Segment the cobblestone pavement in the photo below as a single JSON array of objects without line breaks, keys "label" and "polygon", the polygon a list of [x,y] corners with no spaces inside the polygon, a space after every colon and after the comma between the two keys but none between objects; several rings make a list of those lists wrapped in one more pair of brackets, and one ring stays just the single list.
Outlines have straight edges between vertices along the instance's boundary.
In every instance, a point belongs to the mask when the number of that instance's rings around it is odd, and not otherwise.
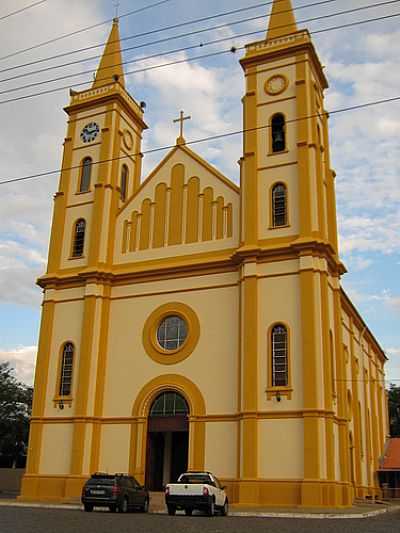
[{"label": "cobblestone pavement", "polygon": [[400,512],[389,512],[377,517],[361,519],[317,519],[229,517],[186,516],[178,514],[173,517],[167,515],[132,513],[124,515],[98,511],[87,513],[77,510],[25,508],[17,507],[0,507],[0,533],[140,533],[221,533],[229,529],[229,533],[311,533],[315,532],[322,533],[393,533],[400,531]]}]

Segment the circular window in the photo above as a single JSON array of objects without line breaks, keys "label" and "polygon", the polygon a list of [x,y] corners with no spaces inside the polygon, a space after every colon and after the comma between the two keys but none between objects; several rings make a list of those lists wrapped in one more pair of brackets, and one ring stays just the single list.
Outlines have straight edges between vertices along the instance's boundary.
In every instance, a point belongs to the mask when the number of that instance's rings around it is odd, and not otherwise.
[{"label": "circular window", "polygon": [[193,351],[197,344],[200,333],[200,326],[198,318],[195,312],[188,306],[180,302],[174,302],[165,304],[154,310],[146,320],[143,331],[143,345],[148,355],[154,360],[159,363],[168,365],[177,363],[188,357]]},{"label": "circular window", "polygon": [[187,324],[185,320],[179,316],[170,315],[163,319],[159,325],[157,331],[157,341],[162,348],[166,350],[177,350],[184,343],[187,337]]}]

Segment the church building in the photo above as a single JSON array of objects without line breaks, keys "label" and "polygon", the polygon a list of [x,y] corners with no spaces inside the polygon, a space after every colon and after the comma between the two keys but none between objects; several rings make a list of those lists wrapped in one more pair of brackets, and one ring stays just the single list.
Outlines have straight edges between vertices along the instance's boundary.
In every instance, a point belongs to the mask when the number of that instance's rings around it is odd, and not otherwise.
[{"label": "church building", "polygon": [[345,270],[338,251],[334,172],[330,163],[327,113],[324,108],[324,92],[329,84],[308,31],[297,27],[290,0],[275,0],[264,40],[248,44],[240,61],[244,76],[243,117],[243,154],[237,154],[240,166],[240,187],[187,146],[182,129],[175,145],[147,177],[141,177],[141,140],[146,127],[143,107],[125,89],[118,23],[115,19],[92,88],[78,92],[71,91],[63,159],[58,191],[55,196],[47,272],[38,281],[44,293],[27,466],[20,499],[67,501],[79,498],[83,483],[93,472],[129,472],[151,490],[160,490],[186,469],[211,471],[226,485],[230,503],[276,506],[350,506],[355,498],[374,498],[380,494],[377,471],[388,431],[384,374],[385,354],[340,285]]}]

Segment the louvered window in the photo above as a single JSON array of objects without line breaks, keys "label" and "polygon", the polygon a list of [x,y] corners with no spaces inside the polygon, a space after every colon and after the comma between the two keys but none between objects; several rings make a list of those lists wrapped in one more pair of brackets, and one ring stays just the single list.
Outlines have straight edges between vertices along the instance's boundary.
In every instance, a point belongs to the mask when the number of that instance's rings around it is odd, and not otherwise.
[{"label": "louvered window", "polygon": [[272,215],[273,220],[272,221],[273,227],[283,226],[287,225],[287,192],[286,187],[282,184],[278,184],[273,187],[272,192]]},{"label": "louvered window", "polygon": [[72,255],[74,257],[79,257],[83,255],[85,235],[86,223],[84,219],[81,219],[76,222],[75,226],[73,246]]},{"label": "louvered window", "polygon": [[82,164],[81,173],[80,187],[79,192],[86,192],[90,190],[91,175],[92,161],[90,157],[88,157],[83,160]]},{"label": "louvered window", "polygon": [[70,396],[72,387],[72,379],[73,363],[74,349],[73,344],[68,342],[64,345],[62,357],[61,372],[60,379],[59,396]]},{"label": "louvered window", "polygon": [[273,328],[271,336],[272,348],[272,386],[288,386],[288,340],[287,329],[282,325],[278,325]]}]

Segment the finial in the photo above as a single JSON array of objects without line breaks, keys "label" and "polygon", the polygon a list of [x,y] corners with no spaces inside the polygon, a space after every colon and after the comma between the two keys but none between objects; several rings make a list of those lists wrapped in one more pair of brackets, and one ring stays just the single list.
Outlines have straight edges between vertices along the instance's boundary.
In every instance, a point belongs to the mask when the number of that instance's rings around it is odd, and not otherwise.
[{"label": "finial", "polygon": [[114,23],[118,23],[119,21],[119,11],[120,1],[118,0],[114,0],[113,2],[115,10],[115,15],[113,21]]},{"label": "finial", "polygon": [[184,112],[182,109],[180,112],[180,116],[178,119],[174,119],[172,123],[180,123],[180,134],[176,141],[176,145],[185,144],[185,140],[183,136],[183,124],[185,120],[187,120],[191,119],[191,116],[184,116]]}]

